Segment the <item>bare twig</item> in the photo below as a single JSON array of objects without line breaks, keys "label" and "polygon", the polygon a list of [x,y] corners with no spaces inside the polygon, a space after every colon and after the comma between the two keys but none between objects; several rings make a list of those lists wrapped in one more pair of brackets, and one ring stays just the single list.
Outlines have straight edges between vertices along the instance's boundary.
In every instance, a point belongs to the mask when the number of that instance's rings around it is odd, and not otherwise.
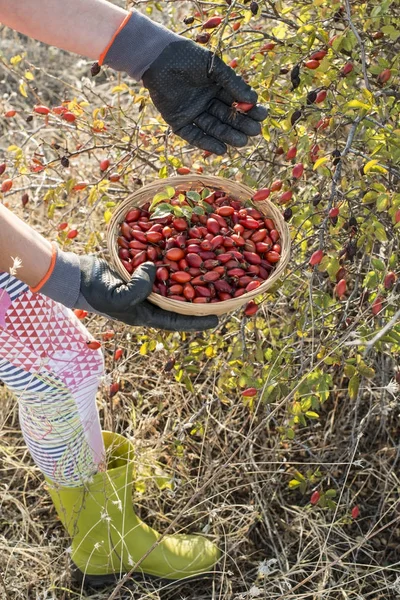
[{"label": "bare twig", "polygon": [[371,87],[368,78],[367,70],[365,49],[364,44],[359,34],[352,21],[351,17],[351,13],[350,0],[345,0],[346,14],[349,25],[359,44],[360,48],[361,59],[362,65],[362,69],[365,87],[372,93]]},{"label": "bare twig", "polygon": [[400,308],[387,323],[367,344],[365,349],[364,356],[367,356],[368,354],[376,343],[393,327],[400,318]]}]

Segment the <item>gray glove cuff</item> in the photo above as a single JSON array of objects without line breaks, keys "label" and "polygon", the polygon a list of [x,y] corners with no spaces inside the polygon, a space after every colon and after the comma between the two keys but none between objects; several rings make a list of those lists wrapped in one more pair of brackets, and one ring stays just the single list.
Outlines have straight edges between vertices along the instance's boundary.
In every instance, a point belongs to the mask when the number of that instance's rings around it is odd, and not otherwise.
[{"label": "gray glove cuff", "polygon": [[137,81],[141,80],[143,74],[169,44],[173,42],[182,40],[183,38],[151,20],[137,11],[133,11],[132,15],[123,29],[119,32],[105,56],[103,63],[118,71],[125,72]]},{"label": "gray glove cuff", "polygon": [[57,246],[57,255],[55,265],[51,275],[44,285],[40,288],[39,293],[45,295],[69,308],[75,308],[79,295],[80,291],[81,273],[79,259],[78,255],[68,252],[63,252]]}]

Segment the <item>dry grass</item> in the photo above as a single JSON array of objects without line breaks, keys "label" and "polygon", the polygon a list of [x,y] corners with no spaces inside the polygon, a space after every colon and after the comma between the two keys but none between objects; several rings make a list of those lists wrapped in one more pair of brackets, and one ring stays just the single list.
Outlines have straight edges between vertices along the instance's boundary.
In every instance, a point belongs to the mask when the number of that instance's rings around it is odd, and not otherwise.
[{"label": "dry grass", "polygon": [[[397,600],[400,596],[399,449],[399,397],[388,388],[392,367],[377,353],[374,360],[377,375],[373,381],[363,380],[357,397],[350,401],[343,378],[332,368],[334,388],[321,410],[321,418],[302,427],[291,442],[283,440],[279,428],[286,423],[290,397],[281,396],[274,404],[257,403],[251,410],[241,401],[236,389],[221,397],[217,381],[231,354],[230,340],[239,340],[250,361],[255,360],[250,350],[257,334],[235,316],[218,331],[225,345],[213,359],[198,359],[187,351],[196,336],[182,338],[150,333],[150,338],[163,343],[163,348],[143,356],[139,351],[146,333],[117,326],[117,338],[106,345],[107,373],[123,380],[122,391],[111,401],[105,385],[99,390],[98,401],[103,428],[134,436],[139,477],[134,500],[139,515],[161,532],[177,518],[175,531],[204,532],[221,546],[224,555],[213,576],[206,580],[172,585],[130,582],[120,588],[118,598],[149,600],[236,600],[258,598],[273,600]],[[68,551],[69,541],[58,521],[40,473],[31,460],[19,431],[17,403],[5,388],[0,386],[0,597],[6,600],[63,600],[81,598],[107,600],[113,591],[113,587],[97,592],[83,589],[71,580]],[[268,326],[262,331],[264,349],[274,346],[280,324],[291,320],[285,297],[278,292],[275,304],[263,315]],[[56,74],[61,54],[56,52],[46,66],[46,93],[54,105],[65,91]],[[315,338],[292,347],[293,364],[299,378],[312,371],[304,357],[320,335],[317,329]],[[336,508],[311,507],[309,500],[312,487],[337,490]],[[304,494],[287,486],[297,470],[304,475],[320,470],[317,483],[308,485]],[[190,376],[192,391],[175,377],[180,367],[197,366],[199,371]],[[40,46],[29,44],[31,62],[38,64],[46,57]],[[174,487],[160,491],[155,477],[159,467]],[[126,350],[120,366],[112,362],[114,343]],[[89,318],[88,327],[95,336],[104,324],[100,318]],[[339,348],[347,339],[348,332],[338,331],[331,339]],[[79,74],[65,68],[63,79],[70,85]],[[360,518],[352,520],[349,512],[354,505],[360,506]],[[31,221],[40,220],[44,208],[39,202]],[[16,82],[8,75],[5,84],[12,93]],[[63,66],[72,67],[76,59],[63,57]],[[1,145],[6,148],[10,142],[4,130]],[[174,357],[175,368],[168,371],[167,362]],[[77,168],[86,169],[83,161]]]},{"label": "dry grass", "polygon": [[[261,405],[252,413],[235,401],[224,407],[213,394],[215,372],[210,363],[192,394],[162,370],[168,355],[163,350],[150,357],[142,357],[131,346],[127,358],[124,390],[111,402],[101,389],[99,396],[99,406],[104,426],[135,437],[140,484],[147,486],[145,495],[136,492],[135,503],[141,516],[162,532],[178,515],[179,527],[186,531],[205,532],[221,545],[225,553],[213,579],[205,582],[160,586],[131,584],[120,598],[200,598],[209,599],[248,598],[260,596],[270,599],[318,598],[397,599],[399,592],[399,494],[397,433],[398,429],[398,406],[390,408],[388,398],[378,405],[374,392],[365,390],[358,411],[338,391],[326,405],[320,424],[305,429],[296,442],[286,449],[276,431],[276,422]],[[17,407],[12,397],[3,388],[1,408],[2,439],[1,460],[2,497],[1,566],[8,598],[108,598],[113,588],[95,593],[82,591],[71,582],[68,561],[68,540],[57,522],[40,473],[30,460],[18,430]],[[313,508],[308,502],[310,496],[288,491],[288,482],[295,469],[303,471],[321,469],[321,479],[326,487],[336,487],[341,494],[336,510]],[[174,481],[174,489],[160,492],[154,478],[156,465],[163,465],[164,473]],[[193,414],[202,424],[205,432],[199,436],[192,433]],[[362,514],[355,522],[349,517],[349,510],[356,502]],[[177,442],[183,447],[183,456],[177,456]],[[133,427],[132,410],[137,426]]]}]

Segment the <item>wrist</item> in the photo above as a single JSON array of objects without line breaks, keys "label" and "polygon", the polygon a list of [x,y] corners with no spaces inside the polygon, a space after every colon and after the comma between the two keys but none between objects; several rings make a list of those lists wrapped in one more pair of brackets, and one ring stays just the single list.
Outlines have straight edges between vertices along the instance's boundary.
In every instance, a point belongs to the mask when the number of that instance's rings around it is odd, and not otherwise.
[{"label": "wrist", "polygon": [[143,74],[169,44],[185,39],[162,26],[135,10],[126,16],[99,58],[99,65],[105,64],[116,70],[125,72],[137,81],[141,80]]},{"label": "wrist", "polygon": [[61,251],[55,243],[52,244],[53,250],[51,264],[46,274],[43,278],[34,288],[30,288],[33,293],[40,293],[49,297],[56,301],[61,303],[69,308],[74,308],[78,299],[80,291],[81,274],[79,258],[75,253]]}]

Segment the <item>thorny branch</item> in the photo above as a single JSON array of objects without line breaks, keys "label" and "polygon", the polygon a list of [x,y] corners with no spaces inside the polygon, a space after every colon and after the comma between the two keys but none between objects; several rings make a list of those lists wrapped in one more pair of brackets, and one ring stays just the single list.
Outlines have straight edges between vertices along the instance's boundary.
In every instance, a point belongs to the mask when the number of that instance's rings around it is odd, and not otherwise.
[{"label": "thorny branch", "polygon": [[324,244],[324,239],[326,231],[326,226],[329,218],[328,214],[330,209],[331,208],[337,193],[337,186],[341,176],[342,168],[342,159],[347,156],[350,151],[358,125],[359,125],[363,117],[359,116],[354,121],[351,127],[347,138],[345,147],[342,152],[340,156],[340,160],[336,168],[332,181],[331,192],[329,200],[327,214],[321,226],[320,237],[320,248],[322,248]]},{"label": "thorny branch", "polygon": [[365,48],[360,36],[351,19],[351,15],[350,0],[345,0],[346,14],[349,25],[359,44],[360,48],[362,67],[363,76],[366,89],[372,93],[372,92],[368,78],[366,60]]}]

